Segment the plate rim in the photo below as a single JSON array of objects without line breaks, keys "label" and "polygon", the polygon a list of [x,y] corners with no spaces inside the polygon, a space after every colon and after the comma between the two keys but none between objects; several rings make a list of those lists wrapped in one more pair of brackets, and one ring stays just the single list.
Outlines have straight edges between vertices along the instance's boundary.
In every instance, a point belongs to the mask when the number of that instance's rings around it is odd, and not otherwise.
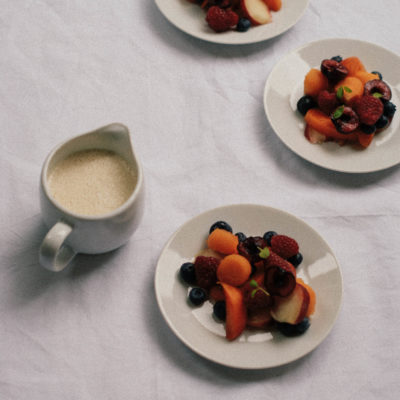
[{"label": "plate rim", "polygon": [[[161,13],[167,20],[170,23],[178,29],[188,35],[206,42],[224,45],[244,45],[260,43],[262,42],[279,36],[291,29],[302,18],[310,4],[310,0],[305,0],[305,5],[301,11],[291,23],[280,30],[276,33],[259,38],[245,41],[234,41],[224,40],[224,36],[220,34],[214,38],[201,35],[195,33],[179,25],[168,15],[164,12],[164,8],[160,4],[167,0],[154,0],[158,9]],[[243,35],[243,32],[238,34]]]},{"label": "plate rim", "polygon": [[[317,230],[300,218],[284,210],[262,204],[250,203],[234,203],[209,209],[208,209],[194,216],[179,226],[169,238],[163,247],[159,255],[157,262],[153,281],[156,297],[157,304],[165,322],[179,340],[183,343],[192,351],[198,355],[208,360],[217,364],[236,369],[249,370],[258,370],[275,368],[292,363],[304,357],[314,351],[327,337],[331,332],[337,320],[342,308],[344,291],[343,282],[343,276],[338,259],[330,246]],[[182,229],[191,224],[195,220],[200,219],[208,214],[212,214],[221,210],[235,208],[243,208],[241,207],[261,208],[265,211],[283,214],[290,218],[294,218],[297,222],[312,230],[324,244],[329,251],[336,265],[339,277],[340,289],[337,308],[329,327],[312,348],[304,353],[302,353],[288,361],[284,361],[273,365],[261,366],[243,366],[226,362],[219,361],[191,344],[189,340],[185,338],[173,324],[169,318],[165,309],[162,303],[161,295],[157,289],[158,286],[157,279],[160,267],[160,261],[164,253]],[[176,274],[174,274],[172,279],[176,279]]]},{"label": "plate rim", "polygon": [[399,67],[400,65],[400,55],[389,49],[378,44],[361,39],[341,37],[328,37],[308,42],[285,53],[275,64],[269,73],[264,86],[263,97],[263,102],[264,112],[269,123],[274,133],[278,138],[286,147],[304,160],[324,169],[336,172],[351,174],[365,174],[378,172],[392,168],[400,164],[400,157],[395,163],[377,168],[360,169],[360,168],[351,170],[337,167],[330,166],[306,156],[302,154],[293,146],[282,139],[274,125],[273,118],[271,118],[270,111],[268,110],[267,101],[268,92],[270,87],[271,77],[278,68],[283,60],[291,55],[299,52],[303,49],[325,42],[338,42],[340,41],[357,44],[357,43],[377,48],[382,51],[382,50],[390,54],[399,61]]}]

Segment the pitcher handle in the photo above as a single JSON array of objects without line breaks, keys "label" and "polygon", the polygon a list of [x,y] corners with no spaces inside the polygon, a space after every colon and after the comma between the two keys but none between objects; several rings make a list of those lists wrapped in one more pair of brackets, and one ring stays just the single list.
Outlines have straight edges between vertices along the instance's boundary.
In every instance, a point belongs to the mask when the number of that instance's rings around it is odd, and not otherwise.
[{"label": "pitcher handle", "polygon": [[76,253],[70,246],[64,242],[73,229],[73,227],[63,221],[59,221],[49,230],[42,243],[39,252],[39,261],[42,266],[51,271],[58,272],[64,269],[71,261],[75,257]]}]

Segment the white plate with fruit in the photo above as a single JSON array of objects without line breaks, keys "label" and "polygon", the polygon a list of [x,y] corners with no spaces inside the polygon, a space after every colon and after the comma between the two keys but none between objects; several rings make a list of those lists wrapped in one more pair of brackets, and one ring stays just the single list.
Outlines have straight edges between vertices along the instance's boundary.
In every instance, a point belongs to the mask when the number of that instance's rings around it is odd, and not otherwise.
[{"label": "white plate with fruit", "polygon": [[266,114],[272,128],[285,145],[301,157],[319,166],[336,171],[352,173],[363,173],[374,172],[394,166],[400,162],[400,119],[396,107],[400,107],[400,57],[386,49],[374,44],[358,40],[334,38],[313,42],[293,51],[284,57],[273,69],[267,79],[264,92],[264,106]]},{"label": "white plate with fruit", "polygon": [[[259,369],[279,366],[297,360],[315,349],[327,337],[335,322],[341,305],[342,293],[342,278],[340,268],[333,252],[323,238],[305,222],[292,215],[280,210],[261,205],[240,204],[222,207],[208,211],[188,221],[169,239],[159,258],[155,275],[155,291],[158,304],[165,321],[180,340],[196,353],[212,361],[230,367],[246,369]],[[234,229],[221,228],[221,221]],[[219,247],[221,242],[220,237],[224,237],[223,248]],[[215,263],[215,276],[210,272]]]},{"label": "white plate with fruit", "polygon": [[[299,0],[293,1],[283,0],[184,0],[155,0],[160,11],[171,23],[184,32],[197,38],[211,42],[225,44],[244,44],[255,43],[269,39],[279,35],[291,28],[301,17],[309,4],[309,0]],[[210,7],[216,7],[210,12]],[[223,31],[218,33],[214,29]]]}]

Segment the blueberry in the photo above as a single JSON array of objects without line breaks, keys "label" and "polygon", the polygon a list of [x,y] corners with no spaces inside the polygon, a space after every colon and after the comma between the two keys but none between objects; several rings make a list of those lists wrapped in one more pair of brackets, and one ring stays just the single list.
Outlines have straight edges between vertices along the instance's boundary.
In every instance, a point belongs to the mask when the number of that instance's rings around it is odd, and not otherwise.
[{"label": "blueberry", "polygon": [[379,79],[382,80],[382,74],[380,72],[376,71],[373,71],[370,73],[378,75]]},{"label": "blueberry", "polygon": [[376,129],[376,126],[374,125],[369,125],[361,124],[360,127],[361,131],[366,134],[371,134],[375,133]]},{"label": "blueberry", "polygon": [[213,313],[219,320],[224,321],[225,321],[226,317],[226,305],[225,301],[218,301],[214,304],[213,309]]},{"label": "blueberry", "polygon": [[298,100],[297,105],[297,110],[304,116],[307,112],[309,110],[316,107],[316,104],[314,100],[311,96],[305,95]]},{"label": "blueberry", "polygon": [[277,328],[283,335],[291,337],[293,336],[297,336],[303,334],[310,326],[310,322],[308,318],[306,316],[303,321],[295,325],[286,323],[277,323]]},{"label": "blueberry", "polygon": [[246,18],[240,18],[237,24],[236,30],[240,32],[246,32],[251,26],[251,22]]},{"label": "blueberry", "polygon": [[196,278],[194,264],[190,262],[185,262],[187,263],[182,264],[180,268],[180,276],[185,282],[189,284],[193,284],[196,282]]},{"label": "blueberry", "polygon": [[239,242],[243,242],[247,238],[245,234],[241,232],[238,232],[234,234],[238,237],[239,241]]},{"label": "blueberry", "polygon": [[232,233],[233,232],[232,228],[227,222],[223,221],[216,221],[210,228],[209,233],[213,232],[216,229],[222,229]]},{"label": "blueberry", "polygon": [[382,115],[375,124],[377,129],[381,129],[385,128],[388,124],[389,122],[388,118],[384,115]]},{"label": "blueberry", "polygon": [[206,299],[206,293],[204,289],[195,287],[196,288],[192,288],[189,293],[189,299],[192,304],[196,306],[203,304]]},{"label": "blueberry", "polygon": [[338,55],[339,56],[335,56],[330,59],[335,61],[339,62],[342,62],[343,58],[342,57]]},{"label": "blueberry", "polygon": [[295,255],[289,258],[288,258],[287,262],[288,261],[296,268],[300,265],[303,260],[303,257],[301,253],[300,252]]},{"label": "blueberry", "polygon": [[277,235],[277,232],[273,231],[269,231],[265,233],[264,233],[263,238],[267,243],[269,247],[271,244],[271,238],[276,235]]},{"label": "blueberry", "polygon": [[386,117],[391,118],[392,118],[396,111],[396,105],[389,101],[388,100],[385,104],[384,102],[384,109],[383,113]]}]

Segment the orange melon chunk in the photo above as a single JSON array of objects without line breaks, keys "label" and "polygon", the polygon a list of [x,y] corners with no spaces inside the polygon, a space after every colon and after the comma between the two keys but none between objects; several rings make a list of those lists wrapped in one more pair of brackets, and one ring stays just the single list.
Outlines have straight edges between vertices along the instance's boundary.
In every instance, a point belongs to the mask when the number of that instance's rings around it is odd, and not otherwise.
[{"label": "orange melon chunk", "polygon": [[237,253],[237,247],[239,242],[237,236],[232,233],[222,229],[217,228],[208,236],[207,244],[209,248],[223,254],[232,254]]},{"label": "orange melon chunk", "polygon": [[237,254],[231,254],[222,259],[218,267],[217,272],[217,279],[222,282],[224,282],[236,287],[244,284],[248,279],[250,275],[252,270],[250,262],[246,258],[241,255]]},{"label": "orange melon chunk", "polygon": [[352,91],[350,92],[343,90],[343,100],[345,104],[349,105],[358,97],[362,96],[364,92],[364,86],[360,79],[359,79],[355,77],[347,76],[346,78],[340,81],[336,84],[334,88],[336,92],[341,86],[345,88],[346,87],[348,88]]},{"label": "orange melon chunk", "polygon": [[318,109],[310,109],[306,114],[304,118],[306,123],[312,127],[312,128],[326,136],[328,138],[340,141],[356,141],[357,139],[356,133],[344,134],[340,133],[336,128],[329,116],[328,116]]},{"label": "orange melon chunk", "polygon": [[371,80],[378,79],[379,79],[379,76],[376,74],[370,73],[366,71],[358,71],[354,76],[359,79],[362,83],[364,86],[365,84],[365,83]]},{"label": "orange melon chunk", "polygon": [[304,91],[305,95],[309,95],[313,97],[316,97],[320,91],[327,89],[329,85],[328,80],[322,73],[319,69],[311,69],[305,77],[304,82]]},{"label": "orange melon chunk", "polygon": [[365,67],[361,61],[358,57],[353,56],[347,58],[342,61],[342,65],[346,67],[348,71],[348,76],[355,76],[356,73],[360,71],[366,71]]},{"label": "orange melon chunk", "polygon": [[368,134],[364,133],[361,131],[357,131],[357,137],[358,141],[362,147],[367,148],[371,143],[374,137],[374,134]]}]

